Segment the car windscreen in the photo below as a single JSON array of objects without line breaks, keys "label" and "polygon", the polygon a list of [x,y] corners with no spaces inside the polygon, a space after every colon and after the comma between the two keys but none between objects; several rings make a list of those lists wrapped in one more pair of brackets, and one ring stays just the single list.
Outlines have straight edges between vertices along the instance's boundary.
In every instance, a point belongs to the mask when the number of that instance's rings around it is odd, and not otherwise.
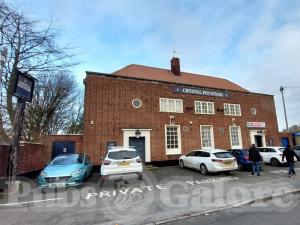
[{"label": "car windscreen", "polygon": [[279,148],[278,150],[282,152],[286,149],[284,148]]},{"label": "car windscreen", "polygon": [[228,152],[217,152],[219,153],[215,153],[213,154],[217,157],[215,158],[233,158],[233,156]]},{"label": "car windscreen", "polygon": [[136,151],[128,151],[124,150],[126,151],[121,150],[121,151],[110,152],[108,155],[108,158],[116,160],[128,159],[132,159],[137,157],[138,155]]},{"label": "car windscreen", "polygon": [[77,164],[81,164],[83,161],[83,155],[79,154],[75,154],[73,155],[65,155],[56,157],[52,162],[51,165],[62,165]]}]

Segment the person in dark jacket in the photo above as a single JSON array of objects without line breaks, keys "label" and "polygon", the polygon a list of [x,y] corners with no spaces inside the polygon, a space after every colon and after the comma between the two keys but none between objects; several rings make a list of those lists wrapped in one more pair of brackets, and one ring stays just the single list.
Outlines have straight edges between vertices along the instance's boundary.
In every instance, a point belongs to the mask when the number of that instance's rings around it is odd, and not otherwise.
[{"label": "person in dark jacket", "polygon": [[260,163],[258,162],[262,161],[262,158],[258,150],[255,145],[256,144],[252,144],[252,145],[249,150],[249,160],[252,161],[253,166],[252,167],[252,175],[257,174],[257,176],[260,176]]},{"label": "person in dark jacket", "polygon": [[297,157],[296,153],[290,148],[290,145],[287,145],[285,150],[283,151],[282,160],[283,162],[285,157],[288,164],[289,168],[289,169],[288,173],[290,177],[293,175],[291,174],[296,175],[294,168],[294,157]]}]

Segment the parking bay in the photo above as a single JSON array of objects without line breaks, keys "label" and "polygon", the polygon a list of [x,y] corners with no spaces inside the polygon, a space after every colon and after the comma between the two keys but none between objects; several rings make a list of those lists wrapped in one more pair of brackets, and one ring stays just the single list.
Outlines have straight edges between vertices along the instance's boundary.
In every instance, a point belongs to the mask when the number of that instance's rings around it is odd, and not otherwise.
[{"label": "parking bay", "polygon": [[[291,179],[287,177],[287,167],[281,167],[276,168],[269,166],[265,166],[262,176],[258,177],[254,176],[249,176],[250,172],[244,171],[234,171],[231,175],[217,174],[211,174],[208,176],[201,175],[198,171],[187,169],[181,169],[177,166],[169,166],[144,171],[144,181],[138,181],[134,179],[122,180],[106,183],[102,189],[99,185],[99,174],[95,173],[82,188],[71,188],[66,190],[52,191],[42,195],[34,186],[30,195],[22,197],[6,199],[4,198],[0,199],[0,215],[5,216],[5,221],[0,222],[0,224],[12,224],[21,221],[30,224],[37,224],[42,222],[46,224],[51,224],[55,222],[58,224],[75,222],[108,223],[126,222],[130,224],[150,222],[171,217],[182,214],[207,210],[238,202],[244,198],[254,197],[253,193],[258,193],[262,195],[277,187],[285,187],[296,188],[300,180],[297,176]],[[238,187],[235,192],[248,192],[243,196],[234,196],[234,187]],[[2,205],[9,203],[17,203],[21,203],[18,205]],[[41,220],[39,212],[43,213],[43,222]],[[32,202],[30,201],[46,200],[41,202]]]}]

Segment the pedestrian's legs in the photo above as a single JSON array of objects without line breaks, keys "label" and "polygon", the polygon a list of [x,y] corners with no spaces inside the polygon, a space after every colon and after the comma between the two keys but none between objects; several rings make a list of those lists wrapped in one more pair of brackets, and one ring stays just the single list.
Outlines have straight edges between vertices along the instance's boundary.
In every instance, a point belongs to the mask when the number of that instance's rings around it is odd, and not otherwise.
[{"label": "pedestrian's legs", "polygon": [[291,167],[291,173],[295,175],[296,174],[295,171],[294,166],[294,162],[291,162],[292,169]]},{"label": "pedestrian's legs", "polygon": [[252,174],[253,176],[256,170],[256,165],[255,167],[256,163],[256,162],[253,161],[252,164]]},{"label": "pedestrian's legs", "polygon": [[260,163],[258,162],[257,161],[256,166],[257,175],[260,175]]},{"label": "pedestrian's legs", "polygon": [[259,174],[258,162],[253,162],[253,167],[252,174],[257,173],[258,176]]},{"label": "pedestrian's legs", "polygon": [[292,167],[292,163],[290,162],[288,163],[289,169],[289,170],[288,174],[291,175],[292,173],[293,168]]}]

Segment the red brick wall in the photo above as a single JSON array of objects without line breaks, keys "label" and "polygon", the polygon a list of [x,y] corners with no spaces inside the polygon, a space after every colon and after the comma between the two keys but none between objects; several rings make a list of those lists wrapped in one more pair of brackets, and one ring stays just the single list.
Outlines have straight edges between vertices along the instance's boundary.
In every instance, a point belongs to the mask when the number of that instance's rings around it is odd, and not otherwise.
[{"label": "red brick wall", "polygon": [[[147,128],[152,129],[151,134],[151,161],[174,159],[179,156],[167,156],[165,153],[165,124],[169,124],[169,120],[170,115],[175,115],[176,124],[181,126],[182,153],[186,153],[193,149],[200,148],[200,125],[213,125],[215,144],[215,148],[230,149],[229,127],[232,123],[232,118],[235,118],[236,125],[240,126],[242,131],[243,148],[248,148],[250,144],[249,130],[246,126],[246,122],[266,122],[266,143],[269,138],[273,138],[275,146],[280,144],[280,138],[278,130],[277,120],[273,96],[252,93],[230,92],[230,99],[224,98],[201,96],[187,94],[173,93],[171,90],[171,84],[118,78],[113,78],[105,76],[89,75],[85,81],[86,86],[85,91],[85,104],[84,131],[83,142],[84,150],[88,152],[94,162],[99,164],[101,156],[105,153],[107,141],[116,140],[118,145],[122,145],[123,141],[123,134],[122,129],[128,129]],[[183,100],[184,113],[165,113],[159,112],[159,97],[170,98],[177,98]],[[194,109],[194,100],[213,101],[215,108],[215,115],[203,115],[195,114]],[[241,105],[242,116],[224,116],[224,112],[218,112],[217,109],[223,109],[223,103],[236,103]],[[133,108],[131,103],[134,98],[142,99],[143,106],[139,109]],[[255,116],[251,114],[250,109],[256,107],[257,113]],[[190,131],[184,132],[183,126],[188,126]],[[220,134],[219,128],[224,128],[224,135]],[[185,107],[192,107],[194,110],[188,111]],[[192,126],[188,121],[193,121]]]},{"label": "red brick wall", "polygon": [[7,167],[8,163],[8,159],[9,155],[10,146],[6,145],[0,145],[0,177],[5,176],[6,176]]},{"label": "red brick wall", "polygon": [[83,152],[83,135],[47,135],[49,136],[45,136],[41,137],[40,142],[44,144],[45,150],[44,159],[47,163],[48,162],[51,160],[52,154],[52,148],[53,142],[58,141],[71,141],[75,142],[75,152],[79,152],[77,153]]},{"label": "red brick wall", "polygon": [[[44,159],[44,147],[42,144],[28,143],[21,143],[20,148],[20,150],[18,154],[17,169],[17,174],[28,172],[35,170],[42,169],[44,166],[46,162]],[[10,146],[4,145],[0,145],[0,177],[2,176],[6,176],[8,162]]]}]

